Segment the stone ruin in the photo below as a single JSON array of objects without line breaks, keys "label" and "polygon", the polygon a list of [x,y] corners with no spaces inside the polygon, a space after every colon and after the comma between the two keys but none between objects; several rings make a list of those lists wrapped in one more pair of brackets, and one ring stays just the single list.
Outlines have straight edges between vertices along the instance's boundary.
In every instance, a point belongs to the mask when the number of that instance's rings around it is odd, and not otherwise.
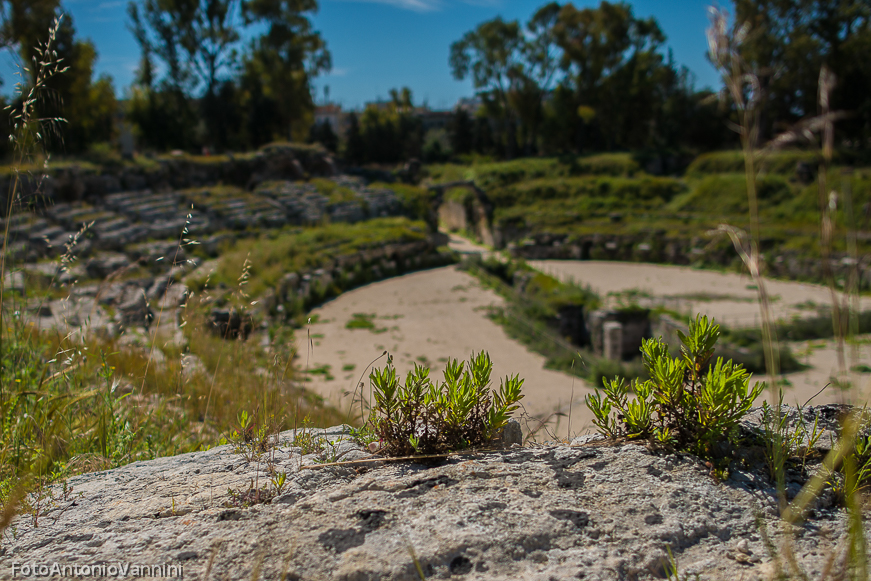
[{"label": "stone ruin", "polygon": [[[288,431],[269,439],[269,451],[253,459],[243,443],[218,446],[205,451],[131,463],[120,468],[73,476],[63,490],[58,484],[37,523],[31,515],[18,515],[2,540],[0,578],[22,576],[22,566],[52,565],[169,565],[182,567],[185,578],[241,580],[256,578],[358,581],[426,579],[653,581],[669,577],[670,565],[677,564],[682,579],[774,579],[789,566],[783,557],[787,548],[808,579],[847,578],[846,558],[853,520],[828,486],[792,526],[781,519],[777,490],[760,451],[741,448],[726,477],[717,477],[708,462],[686,453],[667,453],[630,440],[606,441],[598,434],[581,435],[569,441],[494,449],[422,461],[388,462],[353,440],[349,426],[327,429]],[[811,474],[836,440],[843,406],[805,407],[803,421],[818,424],[824,435],[815,442],[806,473]],[[758,407],[742,420],[740,431],[749,440],[763,434]],[[792,468],[786,474],[785,495],[789,502],[800,493],[805,477]],[[789,426],[797,425],[798,409],[782,406]],[[287,475],[280,489],[270,482],[276,472]],[[865,536],[871,534],[868,518],[859,519]],[[321,444],[303,448],[304,440]],[[335,456],[345,463],[328,463]]]},{"label": "stone ruin", "polygon": [[650,309],[644,308],[616,309],[600,309],[588,312],[581,305],[567,305],[560,309],[557,321],[560,336],[570,339],[573,344],[579,346],[590,346],[597,356],[616,361],[630,360],[638,356],[642,341],[649,338],[660,337],[669,345],[676,345],[678,341],[677,330],[687,331],[686,325],[664,314],[652,314]]},{"label": "stone ruin", "polygon": [[[55,169],[42,185],[44,196],[30,198],[29,210],[0,218],[0,227],[9,232],[5,254],[16,271],[7,273],[1,284],[25,297],[29,317],[41,328],[85,327],[106,337],[116,337],[132,329],[147,330],[164,310],[164,325],[180,323],[179,309],[186,301],[189,292],[180,279],[200,265],[200,260],[186,255],[182,240],[194,240],[206,254],[213,257],[240,237],[255,236],[263,229],[329,223],[352,223],[380,217],[408,215],[410,211],[396,193],[385,187],[370,187],[363,178],[339,174],[335,163],[312,152],[301,154],[279,148],[240,159],[211,163],[195,163],[188,160],[161,160],[156,171],[125,168],[101,175],[73,168]],[[281,303],[294,296],[307,303],[314,290],[348,278],[350,271],[368,268],[367,280],[359,279],[358,284],[401,271],[429,266],[439,243],[435,238],[424,242],[366,250],[309,272],[288,273],[300,281],[271,290],[261,303],[264,312],[281,314]],[[215,308],[210,317],[213,330],[225,338],[247,337],[254,325],[250,317],[222,308]],[[70,300],[30,300],[32,283],[41,288],[71,286]],[[303,177],[324,176],[343,192],[332,199]]]}]

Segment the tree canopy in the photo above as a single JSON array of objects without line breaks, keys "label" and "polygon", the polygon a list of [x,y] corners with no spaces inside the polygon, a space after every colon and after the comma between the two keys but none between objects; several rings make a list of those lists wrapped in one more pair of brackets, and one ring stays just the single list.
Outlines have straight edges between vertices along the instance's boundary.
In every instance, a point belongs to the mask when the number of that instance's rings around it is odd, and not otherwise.
[{"label": "tree canopy", "polygon": [[[130,28],[141,48],[142,60],[131,104],[131,114],[146,144],[159,149],[174,147],[189,148],[198,143],[216,149],[255,147],[276,139],[301,140],[308,134],[312,119],[311,79],[331,68],[331,59],[324,40],[312,27],[309,16],[318,10],[316,0],[137,0],[128,4]],[[255,28],[262,31],[243,47],[243,31]],[[163,76],[156,80],[154,70],[163,70]],[[161,123],[168,115],[174,118],[168,124]]]},{"label": "tree canopy", "polygon": [[[340,149],[359,161],[383,162],[477,152],[502,157],[587,150],[704,150],[735,145],[736,139],[726,125],[735,112],[717,103],[716,90],[697,90],[691,72],[675,62],[667,48],[665,34],[655,19],[638,17],[629,3],[603,1],[594,7],[551,1],[536,8],[525,22],[497,17],[478,24],[449,46],[449,65],[454,78],[470,80],[481,106],[473,116],[470,108],[457,108],[452,120],[422,121],[409,89],[391,91],[391,102],[368,108],[338,126],[351,128]],[[148,149],[224,150],[253,148],[275,140],[318,140],[337,150],[339,138],[329,126],[314,127],[313,79],[331,69],[332,59],[325,40],[312,24],[318,0],[129,0],[128,25],[142,52],[134,84],[125,90],[124,113],[138,134],[140,145]],[[871,9],[867,0],[733,0],[734,18],[743,28],[739,54],[758,82],[760,140],[767,140],[817,112],[819,74],[824,65],[836,79],[830,106],[853,117],[836,128],[841,147],[867,147],[871,140]],[[56,41],[57,56],[70,70],[50,80],[50,98],[40,103],[40,116],[66,118],[63,138],[50,141],[51,151],[77,153],[114,138],[117,105],[111,77],[93,73],[98,54],[92,41],[78,38],[72,17],[64,14]],[[62,14],[61,0],[0,0],[0,47],[12,51],[26,67],[56,18]]]},{"label": "tree canopy", "polygon": [[[52,97],[37,104],[37,116],[44,118],[65,118],[63,132],[45,134],[50,151],[62,153],[78,153],[86,150],[91,143],[107,141],[113,137],[116,103],[112,79],[105,74],[94,79],[94,67],[97,57],[95,46],[90,40],[77,39],[75,26],[71,15],[62,15],[60,0],[0,0],[0,46],[12,50],[20,59],[22,66],[27,68],[30,78],[21,79],[24,84],[33,83],[37,68],[33,62],[36,47],[46,42],[51,28],[56,19],[61,18],[54,46],[56,57],[69,70],[48,80],[47,94]],[[20,103],[13,102],[12,107],[20,107]]]},{"label": "tree canopy", "polygon": [[871,59],[871,5],[865,0],[735,0],[735,19],[747,26],[746,37],[741,47],[742,56],[759,77],[763,92],[762,136],[769,139],[802,118],[818,114],[818,85],[821,68],[825,65],[835,74],[836,83],[832,96],[831,109],[851,112],[854,116],[851,122],[839,124],[838,130],[843,140],[854,146],[867,146],[871,137],[871,69],[867,66]]},{"label": "tree canopy", "polygon": [[506,22],[499,18],[483,23],[451,45],[449,62],[455,79],[470,78],[499,132],[497,142],[509,157],[519,146],[526,155],[537,149],[540,142],[542,149],[634,149],[691,146],[704,146],[691,131],[681,131],[690,124],[710,124],[717,116],[716,108],[705,105],[704,96],[696,94],[689,71],[676,65],[663,50],[665,36],[654,18],[638,19],[628,4],[603,2],[598,7],[580,9],[570,3],[562,5],[553,2],[538,8],[524,27],[517,21]]}]

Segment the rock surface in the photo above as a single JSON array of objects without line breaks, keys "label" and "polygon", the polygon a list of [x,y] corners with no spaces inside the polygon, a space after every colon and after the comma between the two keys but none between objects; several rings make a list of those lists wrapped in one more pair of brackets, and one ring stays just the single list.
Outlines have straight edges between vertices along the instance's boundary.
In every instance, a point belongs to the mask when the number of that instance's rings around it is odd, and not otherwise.
[{"label": "rock surface", "polygon": [[[699,579],[768,579],[774,571],[772,554],[762,542],[766,531],[777,545],[785,540],[771,486],[765,475],[736,469],[728,480],[718,483],[701,460],[685,454],[657,455],[641,445],[607,442],[596,436],[583,436],[572,442],[453,456],[439,465],[384,461],[320,467],[317,461],[365,459],[370,456],[348,438],[348,428],[338,427],[313,433],[323,450],[313,455],[294,445],[294,432],[282,432],[275,447],[258,460],[231,445],[79,476],[69,480],[73,492],[58,496],[34,527],[32,515],[21,515],[2,538],[0,576],[10,578],[15,563],[182,565],[185,578],[250,579],[256,569],[266,578],[363,580],[419,578],[414,558],[427,579],[534,579],[637,580],[663,578],[670,548],[683,575],[699,575]],[[818,578],[833,549],[841,560],[846,523],[843,509],[816,507],[808,521],[792,529],[793,551],[811,578]],[[288,475],[282,491],[275,494],[268,467]],[[259,490],[270,502],[244,506]]]}]

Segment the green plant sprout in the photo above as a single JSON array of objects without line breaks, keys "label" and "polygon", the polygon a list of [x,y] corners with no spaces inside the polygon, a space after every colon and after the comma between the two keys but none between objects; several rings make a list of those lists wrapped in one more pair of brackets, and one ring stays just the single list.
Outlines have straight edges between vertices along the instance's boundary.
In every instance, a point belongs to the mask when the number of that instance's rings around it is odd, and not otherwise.
[{"label": "green plant sprout", "polygon": [[504,377],[498,390],[490,389],[491,361],[486,351],[472,355],[468,363],[452,359],[447,362],[442,383],[434,382],[429,376],[429,368],[416,364],[407,375],[404,383],[400,383],[391,359],[383,369],[375,368],[369,376],[375,403],[367,423],[382,442],[382,453],[387,455],[436,454],[462,449],[487,445],[501,432],[523,397],[521,390],[524,381],[516,375]]},{"label": "green plant sprout", "polygon": [[[586,397],[587,405],[595,417],[594,422],[600,432],[609,438],[651,439],[705,456],[711,454],[711,445],[722,439],[731,437],[737,424],[763,390],[765,383],[757,383],[750,389],[750,374],[740,365],[718,358],[712,362],[716,343],[720,335],[720,327],[705,316],[698,316],[689,325],[689,334],[677,333],[682,343],[681,354],[673,359],[669,354],[668,345],[660,339],[644,339],[641,349],[643,363],[651,378],[646,381],[628,382],[621,378],[603,379],[604,387]],[[635,391],[635,399],[628,399],[630,390]]]}]

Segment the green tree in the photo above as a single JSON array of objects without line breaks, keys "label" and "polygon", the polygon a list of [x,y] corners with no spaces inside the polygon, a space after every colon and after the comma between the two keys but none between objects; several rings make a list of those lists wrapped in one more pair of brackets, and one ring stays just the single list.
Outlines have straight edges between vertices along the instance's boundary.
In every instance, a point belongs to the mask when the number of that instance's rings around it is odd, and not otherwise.
[{"label": "green tree", "polygon": [[130,1],[128,8],[132,31],[142,50],[142,85],[153,91],[154,56],[160,59],[167,73],[158,89],[165,94],[161,99],[151,101],[168,101],[177,112],[190,106],[183,102],[197,86],[204,90],[200,105],[206,133],[203,140],[214,147],[215,141],[224,141],[226,130],[220,123],[227,118],[227,87],[222,87],[222,98],[218,95],[221,73],[230,69],[235,63],[237,56],[236,46],[240,38],[237,22],[239,15],[238,0],[142,0],[141,5]]},{"label": "green tree", "polygon": [[243,3],[243,15],[247,23],[265,26],[266,30],[252,42],[245,57],[242,84],[243,90],[269,102],[276,116],[270,124],[275,136],[291,140],[304,140],[309,130],[314,108],[311,87],[312,78],[331,69],[331,57],[325,41],[318,32],[313,30],[309,15],[315,13],[318,7],[316,0],[248,0]]},{"label": "green tree", "polygon": [[555,28],[557,42],[563,50],[562,65],[573,80],[579,105],[592,109],[598,130],[604,138],[606,148],[643,146],[646,140],[642,137],[651,134],[655,120],[656,97],[663,84],[668,82],[669,68],[659,51],[665,40],[665,36],[654,19],[636,19],[629,5],[603,2],[596,8],[577,9],[569,3],[561,9]]},{"label": "green tree", "polygon": [[474,30],[466,33],[461,39],[451,44],[449,62],[454,78],[462,80],[470,76],[474,87],[484,101],[489,113],[500,121],[502,133],[501,140],[504,144],[507,157],[513,157],[516,147],[516,137],[513,131],[515,121],[509,96],[521,80],[523,61],[524,38],[518,21],[505,22],[499,17],[481,24]]},{"label": "green tree", "polygon": [[871,5],[865,0],[734,0],[736,21],[747,25],[747,31],[740,54],[758,77],[761,91],[761,139],[766,139],[794,124],[797,120],[817,113],[818,81],[821,68],[824,64],[836,75],[837,83],[832,94],[831,109],[851,111],[855,116],[852,122],[841,124],[838,130],[843,138],[857,145],[866,143],[871,136],[871,72],[867,65],[871,57]]},{"label": "green tree", "polygon": [[[184,22],[192,18],[188,13],[174,14],[175,11],[181,11],[179,5],[168,4],[164,6],[158,4],[158,0],[144,0],[141,5],[134,2],[128,3],[129,28],[140,47],[142,55],[136,79],[131,89],[127,113],[136,128],[141,144],[157,150],[177,149],[192,149],[195,144],[194,129],[197,123],[196,112],[189,94],[196,82],[190,61],[185,58],[182,42]],[[160,61],[163,74],[159,79],[156,74],[158,67],[154,60]],[[177,18],[182,25],[176,24]]]},{"label": "green tree", "polygon": [[[94,81],[93,68],[97,55],[93,42],[86,40],[78,40],[72,18],[64,14],[57,35],[56,46],[57,58],[70,69],[64,74],[56,76],[49,81],[49,89],[54,98],[40,105],[39,116],[46,118],[66,118],[62,141],[58,136],[48,135],[50,151],[76,153],[84,151],[93,143],[108,141],[113,137],[116,103],[111,77],[103,75]],[[5,0],[0,3],[3,17],[2,44],[15,50],[32,76],[37,69],[31,65],[37,45],[46,41],[49,30],[55,19],[62,15],[59,0]],[[23,82],[34,82],[33,78]]]},{"label": "green tree", "polygon": [[[140,0],[127,5],[131,28],[142,50],[142,62],[133,95],[133,116],[146,142],[157,148],[178,147],[189,148],[201,143],[221,149],[244,146],[255,147],[276,139],[303,140],[307,137],[313,112],[310,84],[313,77],[330,68],[330,55],[322,38],[312,27],[308,15],[318,10],[316,0]],[[242,29],[255,27],[262,32],[252,40],[240,58],[239,50]],[[199,125],[205,128],[205,135],[196,135],[195,128]],[[157,121],[162,118],[171,119],[164,128]],[[160,79],[154,78],[157,69],[164,71]]]},{"label": "green tree", "polygon": [[344,158],[348,163],[357,164],[364,163],[366,154],[364,142],[361,133],[358,117],[356,113],[350,112],[348,122],[349,123],[344,148]]},{"label": "green tree", "polygon": [[338,150],[338,137],[333,130],[331,125],[326,119],[318,123],[314,123],[311,127],[308,141],[311,143],[320,143],[328,150],[334,153]]},{"label": "green tree", "polygon": [[[390,90],[391,100],[385,104],[369,104],[359,118],[359,135],[362,145],[361,150],[354,150],[354,159],[358,162],[393,163],[413,158],[421,157],[424,137],[422,120],[414,114],[415,109],[411,90],[407,88]],[[349,132],[349,150],[351,137]]]},{"label": "green tree", "polygon": [[475,116],[473,123],[473,147],[476,152],[483,154],[493,154],[496,148],[495,140],[490,118],[484,114],[482,113]]},{"label": "green tree", "polygon": [[471,152],[474,146],[474,128],[472,120],[466,110],[462,108],[457,108],[451,121],[449,134],[450,138],[451,147],[454,153],[459,154],[467,154]]},{"label": "green tree", "polygon": [[521,48],[523,55],[522,66],[512,73],[518,79],[509,97],[522,123],[523,135],[521,140],[524,145],[524,153],[530,154],[536,146],[540,126],[543,120],[543,102],[546,95],[553,89],[552,85],[559,69],[560,55],[556,42],[555,27],[561,8],[556,2],[551,2],[537,10],[526,26],[528,35]]}]

